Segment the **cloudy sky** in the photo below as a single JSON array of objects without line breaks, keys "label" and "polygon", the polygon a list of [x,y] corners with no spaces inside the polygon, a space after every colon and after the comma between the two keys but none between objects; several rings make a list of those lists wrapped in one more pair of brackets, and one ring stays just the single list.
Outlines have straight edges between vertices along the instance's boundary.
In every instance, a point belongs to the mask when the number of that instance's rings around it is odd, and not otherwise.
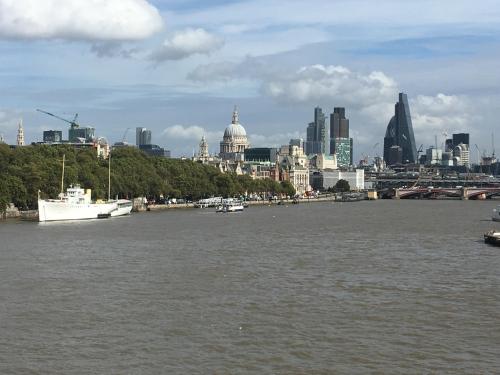
[{"label": "cloudy sky", "polygon": [[356,157],[381,155],[385,128],[393,113],[399,91],[409,96],[417,147],[443,143],[445,133],[470,132],[473,161],[477,159],[477,151],[491,153],[492,133],[500,140],[500,8],[497,0],[316,0],[306,1],[284,0],[209,1],[179,0],[0,0],[0,132],[8,143],[15,143],[17,123],[23,118],[27,141],[41,141],[43,130],[56,129],[67,132],[67,124],[35,111],[39,108],[71,119],[78,112],[81,124],[96,127],[96,133],[112,142],[126,140],[135,143],[135,126],[144,126],[153,130],[153,142],[172,151],[173,156],[191,155],[203,134],[208,138],[210,152],[216,152],[225,127],[230,123],[233,105],[239,105],[241,122],[245,127],[253,146],[276,146],[287,143],[290,138],[304,137],[307,123],[312,121],[314,106],[319,105],[329,114],[335,106],[344,106],[349,117]]}]

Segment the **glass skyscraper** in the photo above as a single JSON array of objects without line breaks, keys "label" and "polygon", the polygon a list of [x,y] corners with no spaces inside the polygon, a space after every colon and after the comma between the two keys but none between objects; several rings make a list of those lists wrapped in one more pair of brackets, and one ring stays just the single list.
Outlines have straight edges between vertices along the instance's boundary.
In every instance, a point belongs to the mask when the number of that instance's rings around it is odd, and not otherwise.
[{"label": "glass skyscraper", "polygon": [[325,153],[326,147],[326,135],[325,116],[320,107],[316,107],[314,110],[314,122],[310,123],[307,128],[307,139],[305,143],[305,151],[307,155]]},{"label": "glass skyscraper", "polygon": [[346,118],[345,113],[345,107],[335,107],[334,112],[330,114],[330,155],[337,154],[337,162],[339,166],[346,167],[352,164],[352,138],[349,138],[349,119]]},{"label": "glass skyscraper", "polygon": [[399,146],[401,149],[401,160],[403,164],[417,162],[417,152],[411,118],[407,95],[403,93],[399,93],[399,100],[395,107],[395,114],[391,119],[388,125],[384,139],[384,158],[387,164],[390,165],[397,164],[400,160],[394,160],[394,153],[390,152],[392,146]]}]

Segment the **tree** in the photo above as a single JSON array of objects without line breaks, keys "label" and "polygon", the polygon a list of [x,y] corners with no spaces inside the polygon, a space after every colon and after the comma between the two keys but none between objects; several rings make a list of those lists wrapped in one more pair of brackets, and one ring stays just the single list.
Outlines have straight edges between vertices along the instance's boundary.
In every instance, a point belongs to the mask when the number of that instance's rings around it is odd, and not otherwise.
[{"label": "tree", "polygon": [[350,187],[349,182],[343,179],[341,179],[336,183],[335,188],[337,192],[348,192],[351,190]]}]

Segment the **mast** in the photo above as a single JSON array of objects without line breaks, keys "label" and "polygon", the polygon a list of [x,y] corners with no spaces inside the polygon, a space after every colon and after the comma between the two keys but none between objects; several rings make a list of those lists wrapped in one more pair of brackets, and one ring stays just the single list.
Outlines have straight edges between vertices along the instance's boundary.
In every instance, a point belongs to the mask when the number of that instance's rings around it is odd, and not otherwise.
[{"label": "mast", "polygon": [[108,160],[109,158],[108,165],[108,201],[110,200],[111,184],[111,151],[109,154]]},{"label": "mast", "polygon": [[63,154],[62,167],[61,185],[61,197],[64,193],[64,176],[65,160],[65,154]]}]

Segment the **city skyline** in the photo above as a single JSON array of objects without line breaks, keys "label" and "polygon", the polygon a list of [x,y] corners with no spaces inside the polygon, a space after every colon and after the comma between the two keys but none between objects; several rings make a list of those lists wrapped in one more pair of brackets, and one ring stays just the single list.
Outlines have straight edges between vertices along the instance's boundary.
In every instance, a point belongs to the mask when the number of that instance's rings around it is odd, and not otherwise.
[{"label": "city skyline", "polygon": [[[81,125],[95,127],[97,136],[104,136],[112,143],[121,140],[126,128],[146,127],[155,134],[156,143],[171,150],[174,156],[190,155],[203,134],[214,152],[228,122],[228,112],[237,103],[245,114],[245,124],[250,143],[255,146],[276,146],[287,143],[290,138],[306,138],[305,126],[310,120],[311,109],[318,105],[328,114],[336,106],[345,107],[349,115],[351,136],[354,140],[355,162],[364,154],[381,156],[384,133],[399,91],[408,93],[417,145],[433,146],[435,135],[444,144],[443,133],[470,133],[471,143],[478,145],[481,152],[491,153],[491,135],[498,126],[500,74],[495,67],[500,53],[498,33],[499,16],[493,1],[481,1],[476,3],[443,1],[438,4],[428,1],[417,4],[395,4],[386,0],[376,5],[366,1],[342,2],[315,1],[311,3],[246,1],[213,3],[166,1],[108,1],[103,13],[112,11],[120,22],[103,29],[101,15],[81,2],[68,0],[65,11],[56,8],[56,1],[31,2],[19,1],[13,6],[1,0],[0,47],[2,52],[0,118],[0,131],[8,143],[14,143],[20,118],[24,119],[26,142],[41,141],[44,130],[67,130],[65,125],[34,111],[41,108],[68,118],[79,112]],[[76,11],[84,22],[70,22],[71,11]],[[136,10],[133,17],[123,11],[126,5]],[[343,18],[334,17],[328,10],[342,11]],[[52,10],[58,16],[51,20],[45,16]],[[32,21],[25,16],[25,8],[30,8]],[[426,16],[415,10],[427,7]],[[134,144],[133,135],[129,133],[128,142]]]}]

